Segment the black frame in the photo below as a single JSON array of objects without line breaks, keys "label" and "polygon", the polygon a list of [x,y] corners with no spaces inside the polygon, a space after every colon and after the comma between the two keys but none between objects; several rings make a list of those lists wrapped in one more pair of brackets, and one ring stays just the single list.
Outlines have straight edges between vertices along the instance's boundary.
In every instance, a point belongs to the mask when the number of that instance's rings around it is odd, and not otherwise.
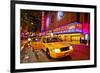
[{"label": "black frame", "polygon": [[[11,61],[10,62],[11,66],[10,69],[11,67],[11,72],[24,72],[33,71],[37,71],[52,70],[57,70],[61,69],[59,70],[64,69],[70,69],[85,68],[96,67],[97,65],[97,40],[96,42],[97,38],[96,40],[97,30],[96,32],[97,28],[97,24],[96,20],[97,16],[96,18],[97,9],[96,6],[90,5],[84,5],[72,4],[68,4],[54,3],[40,2],[34,2],[28,1],[30,2],[26,1],[11,1],[11,24],[10,28],[11,26],[10,33],[11,33],[10,36],[11,36],[10,39],[11,43],[10,41],[11,52],[10,57],[11,55]],[[94,41],[95,39],[94,46],[94,65],[90,65],[76,66],[69,66],[57,67],[43,68],[38,68],[32,69],[34,68],[28,69],[15,69],[15,4],[26,4],[33,5],[31,4],[38,5],[44,5],[49,6],[47,5],[52,6],[58,6],[67,7],[65,6],[70,7],[75,7],[86,8],[90,8],[94,9],[94,23],[95,24],[94,31]]]}]

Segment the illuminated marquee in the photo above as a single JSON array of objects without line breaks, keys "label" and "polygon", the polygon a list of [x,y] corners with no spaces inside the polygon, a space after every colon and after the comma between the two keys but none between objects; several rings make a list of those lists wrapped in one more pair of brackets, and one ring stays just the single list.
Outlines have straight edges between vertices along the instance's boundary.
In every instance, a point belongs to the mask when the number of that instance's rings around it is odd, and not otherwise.
[{"label": "illuminated marquee", "polygon": [[68,24],[54,29],[53,32],[55,34],[61,33],[65,33],[78,32],[82,32],[82,24],[81,24],[77,22],[73,22],[75,23]]},{"label": "illuminated marquee", "polygon": [[[45,35],[46,33],[49,33],[52,32],[53,34],[62,34],[62,33],[73,33],[73,32],[78,32],[81,33],[82,32],[82,24],[78,23],[78,22],[74,22],[74,23],[67,24],[63,26],[61,26],[52,30],[48,30],[48,31],[41,33],[41,35]],[[45,34],[44,34],[45,33]]]}]

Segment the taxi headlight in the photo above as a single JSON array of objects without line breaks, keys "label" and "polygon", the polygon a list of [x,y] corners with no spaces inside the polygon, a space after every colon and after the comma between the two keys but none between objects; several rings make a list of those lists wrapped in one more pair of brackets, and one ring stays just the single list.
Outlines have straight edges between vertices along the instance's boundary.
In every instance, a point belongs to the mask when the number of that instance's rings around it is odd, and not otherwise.
[{"label": "taxi headlight", "polygon": [[60,49],[54,49],[55,54],[56,53],[59,53],[60,51]]},{"label": "taxi headlight", "polygon": [[72,50],[73,50],[73,47],[72,46],[68,47]]},{"label": "taxi headlight", "polygon": [[31,41],[31,38],[28,38],[28,41]]}]

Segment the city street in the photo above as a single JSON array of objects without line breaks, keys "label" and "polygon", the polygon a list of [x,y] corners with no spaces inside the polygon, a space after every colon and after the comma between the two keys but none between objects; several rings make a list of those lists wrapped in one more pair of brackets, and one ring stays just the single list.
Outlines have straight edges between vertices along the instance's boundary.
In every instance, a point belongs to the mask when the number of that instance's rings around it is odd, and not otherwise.
[{"label": "city street", "polygon": [[54,11],[30,10],[26,10],[22,9],[21,11],[21,15],[20,33],[21,37],[20,39],[21,45],[20,58],[20,62],[23,63],[28,63],[43,62],[47,62],[64,61],[72,61],[89,60],[90,58],[90,49],[91,51],[90,44],[90,13],[84,12],[76,12],[58,11]]},{"label": "city street", "polygon": [[46,53],[41,50],[38,50],[32,51],[32,49],[28,49],[27,52],[27,54],[25,58],[21,59],[21,63],[28,63],[41,62],[51,62],[55,61],[53,62],[58,61],[72,61],[79,60],[77,61],[82,60],[88,60],[90,57],[90,50],[88,46],[82,45],[72,45],[74,49],[73,53],[71,54],[69,54],[71,55],[63,58],[53,59],[49,59],[46,55]]}]

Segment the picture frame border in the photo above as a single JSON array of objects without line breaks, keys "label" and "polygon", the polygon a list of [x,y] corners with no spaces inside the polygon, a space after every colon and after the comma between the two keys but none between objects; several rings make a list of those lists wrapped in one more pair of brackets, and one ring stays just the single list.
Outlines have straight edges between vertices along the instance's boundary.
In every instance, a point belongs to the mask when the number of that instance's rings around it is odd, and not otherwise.
[{"label": "picture frame border", "polygon": [[[40,71],[55,70],[70,69],[74,69],[87,68],[96,67],[97,65],[97,37],[96,39],[97,35],[97,20],[96,22],[97,18],[97,7],[94,5],[88,5],[74,4],[69,4],[59,3],[55,3],[41,2],[26,1],[11,1],[11,7],[10,12],[11,10],[10,14],[11,12],[10,16],[11,14],[10,21],[11,19],[10,32],[10,49],[11,47],[10,51],[11,49],[10,53],[11,51],[10,56],[10,71],[13,72],[25,72],[36,71]],[[35,68],[25,69],[15,69],[15,27],[16,29],[15,24],[15,5],[17,4],[21,4],[36,5],[41,5],[52,6],[56,6],[69,7],[73,7],[86,8],[90,8],[94,9],[94,25],[95,23],[94,28],[94,41],[95,39],[94,44],[94,64],[93,65],[89,65],[77,66],[68,66],[56,67],[42,68],[37,68],[33,69]]]}]

